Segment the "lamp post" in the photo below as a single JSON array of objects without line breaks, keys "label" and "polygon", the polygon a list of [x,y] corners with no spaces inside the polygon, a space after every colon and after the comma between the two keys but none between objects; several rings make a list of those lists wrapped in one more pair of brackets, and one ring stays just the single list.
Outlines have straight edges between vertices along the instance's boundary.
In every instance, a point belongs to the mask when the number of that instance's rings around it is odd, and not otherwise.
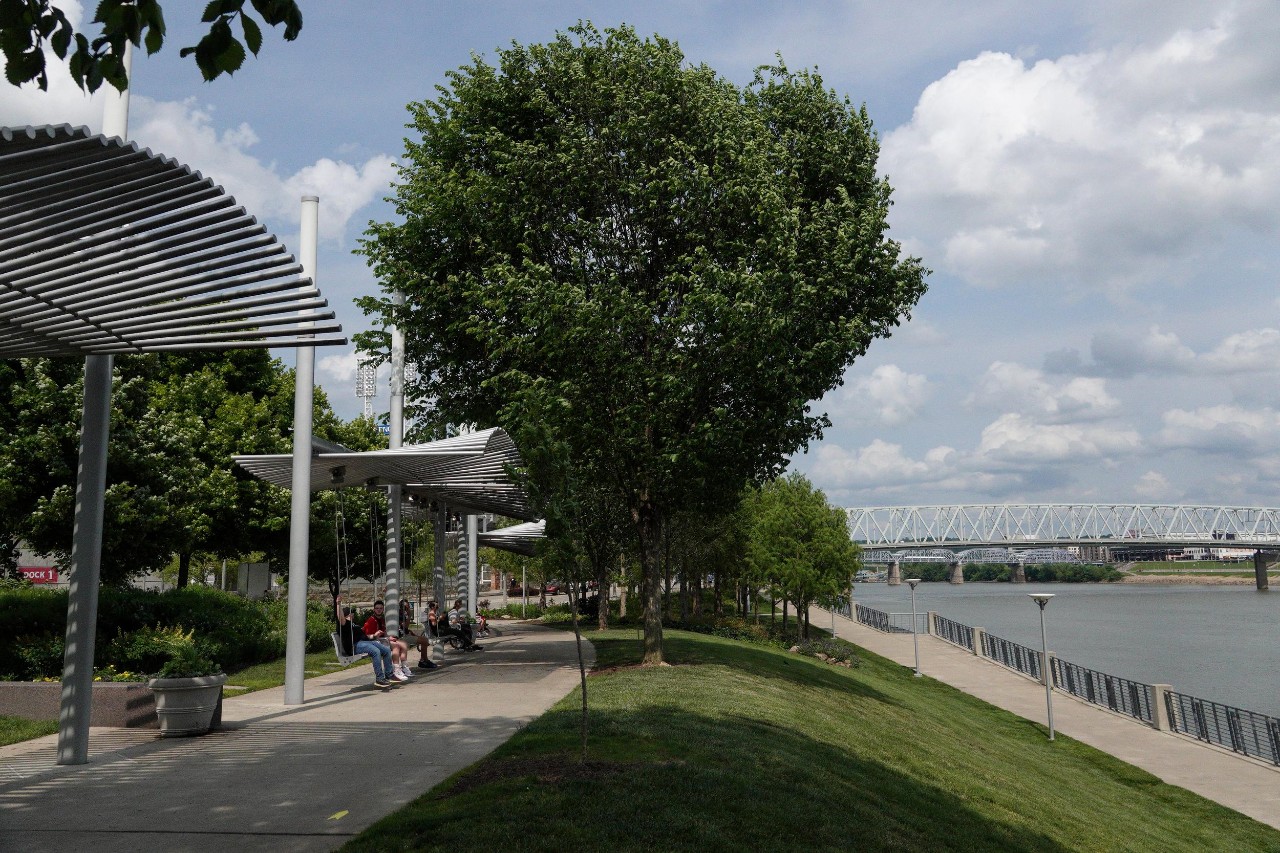
[{"label": "lamp post", "polygon": [[1033,599],[1039,607],[1042,633],[1042,675],[1045,686],[1048,724],[1048,737],[1049,741],[1054,741],[1053,705],[1052,700],[1052,678],[1049,666],[1044,610],[1048,602],[1055,595],[1051,593],[1028,593],[1029,597]]},{"label": "lamp post", "polygon": [[905,581],[910,587],[911,591],[912,613],[912,628],[915,664],[915,677],[921,677],[920,660],[919,656],[917,622],[915,596],[915,590],[921,579],[917,578],[910,578]]}]

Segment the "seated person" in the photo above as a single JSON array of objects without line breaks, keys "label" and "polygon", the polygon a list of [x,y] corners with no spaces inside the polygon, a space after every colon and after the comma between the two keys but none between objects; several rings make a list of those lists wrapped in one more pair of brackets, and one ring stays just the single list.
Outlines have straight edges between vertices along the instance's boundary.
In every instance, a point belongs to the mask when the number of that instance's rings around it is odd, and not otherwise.
[{"label": "seated person", "polygon": [[390,636],[386,630],[385,607],[383,600],[375,600],[372,612],[363,625],[363,631],[370,638],[388,646],[391,652],[392,668],[391,676],[400,681],[407,681],[412,674],[408,666],[408,644],[397,637]]},{"label": "seated person", "polygon": [[430,669],[435,669],[438,665],[431,660],[431,639],[439,636],[439,615],[437,603],[433,601],[428,601],[428,610],[423,622],[425,631],[417,637],[417,643],[420,654],[419,668]]},{"label": "seated person", "polygon": [[454,604],[454,608],[448,612],[447,624],[440,625],[438,629],[441,636],[456,636],[462,640],[464,650],[471,651],[478,651],[484,648],[475,644],[472,635],[467,613],[463,606],[463,599],[457,599]]},{"label": "seated person", "polygon": [[339,645],[345,655],[368,654],[373,665],[375,676],[375,686],[384,689],[391,687],[388,677],[391,667],[391,659],[389,647],[370,639],[359,625],[355,624],[352,608],[340,606],[340,596],[335,596],[335,612],[338,622]]}]

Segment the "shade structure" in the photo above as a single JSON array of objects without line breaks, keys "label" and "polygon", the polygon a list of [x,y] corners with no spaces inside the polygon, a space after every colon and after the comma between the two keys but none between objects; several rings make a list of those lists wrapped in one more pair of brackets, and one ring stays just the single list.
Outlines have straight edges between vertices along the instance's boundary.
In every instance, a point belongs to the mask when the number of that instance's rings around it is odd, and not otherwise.
[{"label": "shade structure", "polygon": [[[311,486],[312,491],[336,488],[402,485],[406,494],[419,500],[444,504],[452,510],[467,513],[495,513],[509,517],[532,520],[533,512],[523,491],[509,476],[509,467],[521,467],[523,461],[510,437],[501,428],[491,428],[446,439],[385,450],[358,452],[330,447],[313,446]],[[259,478],[287,488],[291,486],[291,455],[242,455],[234,457],[236,463]]]},{"label": "shade structure", "polygon": [[539,542],[545,538],[545,520],[539,520],[481,533],[477,535],[478,544],[528,556],[535,556]]},{"label": "shade structure", "polygon": [[0,129],[0,357],[114,354],[192,350],[344,344],[341,328],[311,280],[284,247],[222,188],[185,165],[127,142],[64,125]]}]

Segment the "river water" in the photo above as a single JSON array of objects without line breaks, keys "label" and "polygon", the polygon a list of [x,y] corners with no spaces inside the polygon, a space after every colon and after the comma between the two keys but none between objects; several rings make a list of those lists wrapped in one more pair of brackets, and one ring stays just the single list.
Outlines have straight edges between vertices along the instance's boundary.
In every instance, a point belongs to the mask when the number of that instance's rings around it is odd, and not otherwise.
[{"label": "river water", "polygon": [[[1280,718],[1280,589],[1262,593],[1251,586],[1216,585],[972,583],[957,585],[937,582],[920,584],[916,591],[916,612],[933,610],[948,618],[1039,650],[1041,644],[1039,610],[1027,594],[1035,591],[1055,593],[1045,612],[1049,648],[1062,660],[1143,683],[1167,683],[1179,692]],[[910,587],[877,583],[855,584],[855,602],[880,610],[896,613],[911,613]],[[929,671],[922,648],[922,670]]]}]

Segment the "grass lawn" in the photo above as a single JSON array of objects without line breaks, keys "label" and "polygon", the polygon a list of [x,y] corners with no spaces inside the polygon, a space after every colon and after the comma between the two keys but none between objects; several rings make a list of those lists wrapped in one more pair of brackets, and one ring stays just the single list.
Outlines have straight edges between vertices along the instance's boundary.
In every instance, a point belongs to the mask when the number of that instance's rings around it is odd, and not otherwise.
[{"label": "grass lawn", "polygon": [[57,721],[34,721],[16,717],[0,715],[0,746],[12,744],[57,732],[58,728]]},{"label": "grass lawn", "polygon": [[1050,744],[1043,728],[867,652],[852,671],[769,648],[677,631],[665,634],[669,667],[633,668],[641,653],[632,630],[589,635],[596,646],[599,672],[590,678],[591,730],[589,760],[578,764],[577,690],[485,759],[355,837],[343,851],[441,850],[566,851],[688,851],[801,850],[846,851],[1280,851],[1280,833],[1064,736]]},{"label": "grass lawn", "polygon": [[[228,681],[224,691],[224,696],[231,697],[283,685],[285,680],[285,657],[259,664],[228,673]],[[304,670],[308,678],[348,668],[338,665],[332,650],[306,654]],[[368,666],[368,659],[362,659],[350,666]]]}]

